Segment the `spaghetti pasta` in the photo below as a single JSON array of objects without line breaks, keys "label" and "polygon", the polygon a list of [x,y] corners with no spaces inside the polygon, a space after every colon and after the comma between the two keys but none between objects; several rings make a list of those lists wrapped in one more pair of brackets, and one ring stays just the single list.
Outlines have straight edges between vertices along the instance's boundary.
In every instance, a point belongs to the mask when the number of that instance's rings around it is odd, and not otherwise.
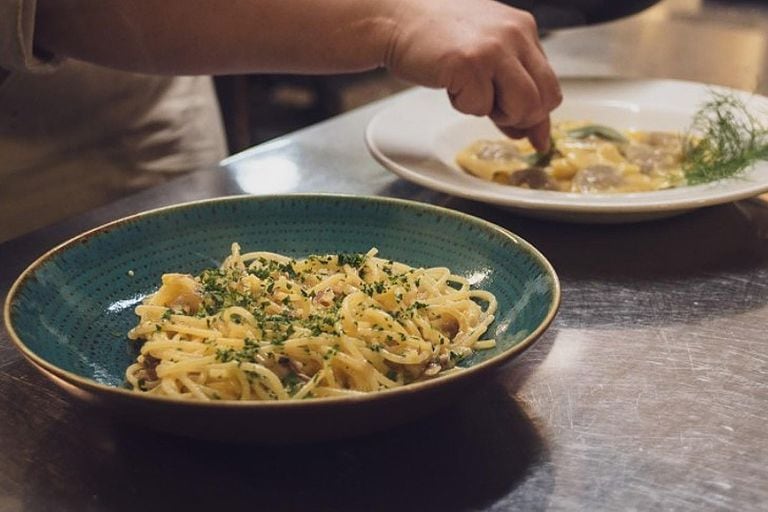
[{"label": "spaghetti pasta", "polygon": [[353,395],[397,387],[459,370],[455,364],[475,350],[493,348],[495,340],[480,340],[494,318],[497,302],[490,292],[470,289],[468,281],[443,267],[417,268],[377,257],[376,248],[365,254],[313,255],[301,260],[269,252],[241,253],[237,243],[219,269],[207,269],[195,277],[184,274],[164,274],[161,288],[135,309],[140,321],[129,333],[129,339],[144,340],[136,361],[126,371],[127,383],[137,392],[196,400],[280,400]]}]

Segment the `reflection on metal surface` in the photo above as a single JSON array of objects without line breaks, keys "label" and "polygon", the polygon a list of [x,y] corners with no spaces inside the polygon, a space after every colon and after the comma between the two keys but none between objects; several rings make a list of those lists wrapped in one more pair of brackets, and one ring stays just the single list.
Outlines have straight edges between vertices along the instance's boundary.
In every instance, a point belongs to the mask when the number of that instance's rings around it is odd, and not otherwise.
[{"label": "reflection on metal surface", "polygon": [[[579,366],[583,363],[579,354],[583,351],[583,347],[589,347],[594,343],[589,339],[589,335],[580,330],[570,330],[563,331],[559,331],[551,348],[540,365],[540,368],[562,368]],[[617,336],[623,336],[623,333],[617,331]]]},{"label": "reflection on metal surface", "polygon": [[227,166],[231,165],[236,166],[238,162],[245,161],[258,155],[279,150],[283,151],[291,144],[291,140],[287,138],[280,138],[260,145],[245,151],[236,154],[224,159],[221,163],[222,166]]},{"label": "reflection on metal surface", "polygon": [[[551,34],[543,43],[548,57],[559,76],[614,75],[650,78],[676,78],[701,81],[759,92],[765,91],[765,74],[764,65],[768,40],[768,33],[757,17],[750,17],[741,10],[738,14],[728,8],[712,9],[706,13],[692,13],[678,2],[669,5],[665,2],[651,9],[643,15],[642,20],[630,19],[586,29],[565,30]],[[727,23],[714,22],[713,18],[727,18]]]},{"label": "reflection on metal surface", "polygon": [[232,166],[234,178],[244,193],[256,194],[264,194],[288,192],[296,188],[299,182],[300,176],[297,165],[287,158],[275,156],[241,161]]}]

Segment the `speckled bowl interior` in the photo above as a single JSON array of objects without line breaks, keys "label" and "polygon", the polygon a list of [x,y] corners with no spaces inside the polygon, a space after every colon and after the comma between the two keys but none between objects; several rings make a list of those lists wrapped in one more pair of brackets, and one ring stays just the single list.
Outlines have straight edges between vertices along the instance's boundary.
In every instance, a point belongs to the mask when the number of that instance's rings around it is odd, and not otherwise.
[{"label": "speckled bowl interior", "polygon": [[16,344],[37,367],[77,387],[88,387],[90,391],[124,391],[124,371],[137,354],[137,344],[126,338],[126,332],[137,322],[133,307],[158,286],[163,272],[198,273],[201,269],[218,265],[229,252],[231,242],[238,241],[245,250],[267,250],[300,257],[315,253],[364,252],[375,246],[382,257],[402,261],[414,266],[446,266],[497,296],[499,303],[497,318],[489,331],[498,341],[497,349],[480,352],[462,364],[473,368],[500,356],[523,351],[551,321],[560,300],[557,278],[549,263],[528,243],[496,226],[468,215],[429,205],[393,199],[321,195],[293,195],[262,197],[238,197],[185,204],[137,215],[97,228],[54,249],[31,265],[13,286],[6,303],[6,323]]}]

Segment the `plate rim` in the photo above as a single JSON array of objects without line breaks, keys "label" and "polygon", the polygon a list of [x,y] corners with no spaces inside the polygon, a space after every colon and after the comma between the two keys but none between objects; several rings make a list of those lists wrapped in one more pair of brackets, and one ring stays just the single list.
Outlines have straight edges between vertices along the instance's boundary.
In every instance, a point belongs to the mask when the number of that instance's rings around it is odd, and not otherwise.
[{"label": "plate rim", "polygon": [[[89,229],[62,242],[45,252],[28,265],[13,282],[4,301],[3,314],[4,324],[13,345],[32,365],[47,377],[56,377],[77,388],[101,397],[119,398],[146,404],[152,403],[192,408],[210,408],[268,410],[301,409],[340,406],[389,400],[412,393],[425,393],[440,387],[463,382],[490,371],[518,356],[532,346],[551,325],[561,305],[561,285],[559,277],[550,261],[532,244],[518,235],[494,223],[470,214],[429,203],[383,196],[325,193],[296,193],[261,195],[240,194],[184,202],[151,209],[122,217]],[[47,261],[60,252],[112,228],[142,218],[178,209],[188,208],[203,204],[242,201],[273,201],[286,199],[304,200],[321,199],[332,200],[336,199],[365,202],[369,201],[435,212],[473,223],[512,241],[540,262],[549,279],[552,298],[544,318],[535,329],[514,346],[487,360],[458,372],[432,379],[395,388],[351,396],[321,398],[309,400],[246,401],[200,401],[136,393],[126,388],[103,384],[58,367],[39,356],[25,344],[14,328],[11,319],[11,308],[24,283]]]},{"label": "plate rim", "polygon": [[[599,203],[589,201],[590,195],[563,192],[543,191],[534,191],[552,195],[552,202],[519,194],[515,187],[499,185],[499,194],[476,188],[467,189],[454,182],[436,180],[392,159],[377,145],[375,133],[385,116],[401,103],[407,101],[408,97],[400,96],[394,102],[378,111],[368,122],[364,136],[366,147],[373,158],[386,169],[403,179],[424,187],[455,196],[496,205],[537,212],[593,214],[630,214],[679,212],[751,198],[768,191],[768,180],[746,187],[719,194],[708,194],[701,197],[682,197],[665,200],[657,196],[667,190],[618,194],[600,194],[595,196],[614,198],[628,197],[642,199],[647,196],[647,201]],[[620,85],[669,84],[731,92],[741,95],[749,94],[768,102],[768,97],[729,87],[686,80],[620,77],[614,76],[570,76],[559,79],[562,85],[596,82]],[[723,182],[732,183],[742,178],[735,177],[697,185],[685,186],[696,191],[714,187]],[[408,92],[412,94],[432,94],[437,97],[434,90],[416,86]],[[469,178],[477,179],[479,184],[489,185],[487,181],[467,174]],[[456,113],[459,117],[472,118],[476,117]]]}]

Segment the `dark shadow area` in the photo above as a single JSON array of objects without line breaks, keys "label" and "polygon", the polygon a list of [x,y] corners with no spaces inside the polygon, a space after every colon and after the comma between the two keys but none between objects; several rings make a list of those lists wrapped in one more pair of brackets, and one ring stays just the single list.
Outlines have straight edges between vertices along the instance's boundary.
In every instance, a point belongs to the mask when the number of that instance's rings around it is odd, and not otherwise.
[{"label": "dark shadow area", "polygon": [[763,267],[768,260],[768,242],[763,231],[768,225],[768,208],[755,206],[742,207],[732,204],[698,210],[687,214],[653,221],[624,224],[575,224],[527,219],[501,209],[474,204],[469,212],[506,227],[537,246],[559,269],[561,277],[584,279],[598,277],[603,280],[650,279],[673,279],[703,275],[713,271],[722,272],[747,273]]},{"label": "dark shadow area", "polygon": [[505,227],[533,244],[551,261],[561,280],[564,298],[554,326],[573,328],[626,325],[663,325],[692,322],[706,318],[727,316],[764,307],[768,302],[768,290],[760,285],[768,271],[768,207],[765,202],[754,200],[701,209],[690,213],[660,220],[627,224],[572,224],[526,218],[498,207],[450,197],[439,204],[467,212]]},{"label": "dark shadow area", "polygon": [[[450,511],[477,510],[508,499],[534,467],[549,468],[547,447],[526,414],[499,384],[491,383],[478,387],[461,403],[412,424],[370,436],[334,442],[293,446],[253,446],[204,442],[158,434],[116,422],[74,404],[56,428],[18,439],[30,452],[29,461],[21,477],[24,481],[23,510],[160,510],[218,510],[223,504],[236,509],[323,511],[353,510]],[[554,475],[542,478],[540,469],[536,478],[552,489]],[[546,500],[550,493],[538,488],[537,499]],[[546,503],[530,503],[532,510],[544,510]]]},{"label": "dark shadow area", "polygon": [[365,104],[388,96],[405,88],[408,84],[396,79],[382,68],[365,72],[348,74],[321,75],[257,74],[217,76],[214,81],[227,137],[229,149],[233,154],[255,145],[319,122]]},{"label": "dark shadow area", "polygon": [[403,180],[398,180],[377,193],[387,196],[406,198],[462,211],[500,225],[535,245],[554,265],[562,279],[614,281],[624,282],[628,280],[649,281],[705,276],[713,272],[748,273],[761,270],[768,262],[768,203],[755,200],[699,209],[689,213],[657,220],[630,223],[602,224],[572,223],[531,218],[498,206],[457,198],[417,186]]},{"label": "dark shadow area", "polygon": [[600,0],[499,0],[503,3],[526,10],[533,14],[541,30],[549,30],[587,25],[610,21],[635,14],[659,2],[659,0],[624,0],[620,1]]}]

